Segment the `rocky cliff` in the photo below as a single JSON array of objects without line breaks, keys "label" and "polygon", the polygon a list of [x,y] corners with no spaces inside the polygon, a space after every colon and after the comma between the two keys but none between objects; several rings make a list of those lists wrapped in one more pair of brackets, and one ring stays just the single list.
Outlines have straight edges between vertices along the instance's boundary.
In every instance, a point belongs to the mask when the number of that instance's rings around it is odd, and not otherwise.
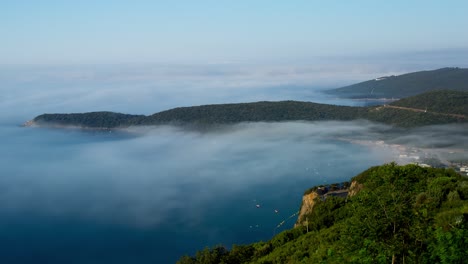
[{"label": "rocky cliff", "polygon": [[297,221],[296,222],[294,227],[296,227],[302,225],[306,219],[304,219],[304,216],[310,213],[313,209],[316,202],[315,203],[316,200],[319,196],[317,192],[316,191],[312,191],[312,192],[303,196],[300,210]]},{"label": "rocky cliff", "polygon": [[294,227],[297,227],[305,224],[307,220],[305,216],[311,214],[318,199],[325,200],[329,196],[337,196],[345,198],[349,196],[353,196],[357,194],[364,186],[356,181],[352,181],[350,185],[349,182],[332,184],[328,186],[316,186],[310,189],[303,195],[302,202],[298,217]]}]

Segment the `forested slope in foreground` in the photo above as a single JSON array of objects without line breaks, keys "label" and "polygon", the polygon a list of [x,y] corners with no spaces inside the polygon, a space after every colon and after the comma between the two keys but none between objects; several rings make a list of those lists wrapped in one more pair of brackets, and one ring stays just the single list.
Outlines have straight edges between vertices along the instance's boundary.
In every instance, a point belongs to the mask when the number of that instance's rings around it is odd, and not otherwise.
[{"label": "forested slope in foreground", "polygon": [[235,245],[229,250],[222,246],[207,248],[196,253],[194,257],[184,256],[179,260],[178,264],[199,263],[464,263],[468,257],[468,179],[449,169],[424,168],[416,165],[399,166],[393,163],[370,168],[352,179],[352,184],[359,186],[359,192],[346,198],[329,196],[324,200],[317,198],[315,206],[301,226],[278,234],[269,241],[245,245]]}]

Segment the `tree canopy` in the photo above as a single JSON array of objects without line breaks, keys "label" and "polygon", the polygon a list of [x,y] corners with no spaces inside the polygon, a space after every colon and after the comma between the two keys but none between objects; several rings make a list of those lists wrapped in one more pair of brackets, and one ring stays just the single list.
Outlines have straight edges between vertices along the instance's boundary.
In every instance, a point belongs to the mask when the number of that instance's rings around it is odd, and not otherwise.
[{"label": "tree canopy", "polygon": [[[206,126],[220,124],[233,124],[241,122],[268,122],[291,121],[324,121],[331,120],[346,121],[360,119],[365,119],[401,127],[414,127],[428,125],[467,122],[468,118],[456,116],[450,114],[462,115],[466,114],[466,107],[468,92],[446,91],[440,91],[423,94],[396,102],[387,107],[378,106],[368,107],[353,107],[294,101],[266,102],[208,105],[175,108],[157,113],[149,116],[139,115],[130,115],[108,112],[96,112],[72,114],[44,114],[34,118],[34,122],[41,125],[56,125],[106,129],[143,125],[157,125],[166,124]],[[430,107],[428,112],[396,108],[400,107],[426,109],[422,106]]]},{"label": "tree canopy", "polygon": [[468,91],[468,69],[458,68],[443,68],[435,70],[414,72],[395,76],[386,76],[331,90],[326,92],[342,97],[355,98],[403,98],[416,95],[430,91],[437,90],[447,90]]},{"label": "tree canopy", "polygon": [[282,232],[266,242],[260,242],[248,245],[235,245],[229,250],[222,246],[201,250],[193,257],[183,256],[177,263],[350,263],[463,263],[468,257],[468,179],[449,169],[423,168],[416,165],[399,166],[392,163],[370,168],[352,179],[364,187],[356,194],[349,198],[328,197],[324,200],[317,199],[317,204],[307,217],[308,221],[303,226]]}]

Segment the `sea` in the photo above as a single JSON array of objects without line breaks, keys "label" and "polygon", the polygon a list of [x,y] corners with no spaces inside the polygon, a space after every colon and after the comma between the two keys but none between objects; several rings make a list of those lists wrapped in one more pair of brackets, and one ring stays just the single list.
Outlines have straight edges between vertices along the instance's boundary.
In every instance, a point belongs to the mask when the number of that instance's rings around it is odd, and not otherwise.
[{"label": "sea", "polygon": [[[230,248],[234,244],[243,244],[269,240],[276,234],[293,227],[304,191],[315,185],[347,181],[369,167],[391,161],[392,157],[387,153],[361,145],[356,145],[342,139],[348,136],[368,138],[374,135],[375,125],[364,122],[309,122],[247,123],[218,127],[210,132],[171,126],[135,127],[124,130],[102,131],[32,127],[21,127],[24,122],[43,112],[80,112],[106,110],[136,114],[147,114],[177,106],[246,101],[290,99],[349,105],[375,104],[379,102],[339,99],[311,93],[307,85],[246,88],[218,88],[226,86],[219,82],[207,91],[195,84],[191,90],[179,83],[167,91],[152,82],[129,79],[107,79],[110,74],[93,75],[74,70],[72,75],[67,71],[27,69],[25,78],[18,69],[11,76],[0,75],[2,88],[0,130],[0,263],[68,263],[72,264],[111,263],[175,263],[182,255],[193,255],[197,250],[220,245]],[[166,80],[165,85],[174,85]]]}]

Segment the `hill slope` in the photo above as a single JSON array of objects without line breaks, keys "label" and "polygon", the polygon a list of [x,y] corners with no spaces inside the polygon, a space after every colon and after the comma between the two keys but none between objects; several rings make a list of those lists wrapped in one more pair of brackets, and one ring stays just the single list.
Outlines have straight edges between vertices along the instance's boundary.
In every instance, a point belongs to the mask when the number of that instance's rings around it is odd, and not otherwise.
[{"label": "hill slope", "polygon": [[396,101],[388,105],[380,106],[369,108],[366,118],[369,120],[402,127],[409,127],[429,125],[440,124],[445,124],[461,122],[468,122],[468,92],[442,90],[428,92]]},{"label": "hill slope", "polygon": [[[43,114],[33,119],[34,124],[49,126],[75,126],[79,127],[101,129],[122,128],[139,125],[157,125],[166,124],[195,125],[230,124],[242,122],[269,122],[302,120],[311,121],[336,120],[346,121],[347,120],[366,119],[400,127],[410,127],[428,125],[464,122],[468,121],[466,116],[468,92],[450,91],[431,92],[395,102],[385,107],[379,106],[375,107],[356,107],[331,105],[308,102],[288,101],[209,105],[175,108],[148,116],[138,115],[129,115],[107,112],[96,112],[77,114]],[[422,110],[425,105],[432,107]]]},{"label": "hill slope", "polygon": [[327,93],[333,94],[341,97],[352,98],[403,98],[434,90],[449,90],[468,91],[468,69],[452,68],[444,68],[436,70],[415,72],[396,76],[383,77],[327,91]]},{"label": "hill slope", "polygon": [[85,128],[105,129],[121,127],[124,127],[137,122],[141,119],[146,117],[143,115],[133,115],[110,112],[105,111],[103,112],[73,113],[69,114],[43,114],[34,118],[32,121],[40,125],[59,126],[73,126]]},{"label": "hill slope", "polygon": [[221,246],[200,251],[193,257],[185,256],[179,260],[178,264],[213,263],[463,263],[468,257],[468,179],[459,175],[452,170],[428,168],[423,168],[416,165],[398,166],[394,163],[371,168],[352,179],[353,183],[361,184],[361,189],[353,196],[345,198],[329,196],[324,200],[317,198],[313,209],[307,216],[308,221],[303,226],[286,231],[275,236],[269,241],[240,246],[234,245],[230,251]]},{"label": "hill slope", "polygon": [[456,114],[468,116],[468,92],[455,91],[443,90],[435,90],[437,91],[432,91],[412,97],[402,99],[392,103],[390,105],[420,109],[423,109],[428,112],[432,112],[452,114]]},{"label": "hill slope", "polygon": [[243,122],[257,122],[262,121],[266,122],[300,120],[307,120],[311,121],[322,120],[352,120],[365,117],[367,109],[359,107],[340,106],[321,104],[309,102],[287,101],[279,102],[263,102],[209,105],[176,108],[164,111],[148,116],[138,116],[107,112],[96,112],[77,114],[44,114],[36,117],[33,121],[37,124],[41,125],[62,126],[76,126],[90,128],[120,128],[138,125],[185,124],[205,125],[216,124],[229,124]]},{"label": "hill slope", "polygon": [[363,108],[322,104],[308,102],[290,101],[283,101],[279,102],[262,102],[231,104],[209,105],[176,108],[151,115],[141,123],[147,125],[161,123],[174,122],[208,124],[220,124],[244,122],[255,122],[264,121],[268,122],[277,121],[306,120],[314,121],[319,120],[352,120],[360,117],[364,117],[367,109]]}]

